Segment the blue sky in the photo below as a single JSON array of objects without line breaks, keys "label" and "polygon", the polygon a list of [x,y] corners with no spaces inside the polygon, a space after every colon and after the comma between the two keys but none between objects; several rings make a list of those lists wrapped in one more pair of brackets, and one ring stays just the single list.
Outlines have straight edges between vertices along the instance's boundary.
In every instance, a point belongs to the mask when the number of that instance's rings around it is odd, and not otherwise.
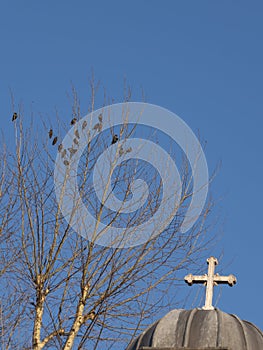
[{"label": "blue sky", "polygon": [[124,76],[132,87],[135,101],[143,86],[148,102],[168,108],[185,120],[195,133],[199,133],[207,141],[206,154],[211,173],[220,160],[222,164],[211,190],[216,200],[215,213],[220,217],[222,224],[216,229],[224,234],[220,247],[224,252],[223,264],[225,273],[235,273],[239,283],[232,289],[224,286],[218,306],[221,310],[237,314],[240,318],[249,320],[263,329],[262,312],[262,295],[263,281],[261,277],[262,259],[262,179],[263,171],[262,152],[263,106],[262,101],[263,83],[263,48],[262,44],[263,26],[263,1],[128,1],[42,1],[1,1],[0,21],[1,51],[0,80],[0,125],[6,136],[11,135],[9,122],[11,113],[10,88],[17,102],[23,101],[27,112],[31,108],[48,118],[53,115],[56,107],[62,113],[71,113],[67,111],[68,101],[67,97],[72,81],[80,95],[82,112],[87,113],[88,77],[93,69],[97,78],[118,103],[122,101]]}]

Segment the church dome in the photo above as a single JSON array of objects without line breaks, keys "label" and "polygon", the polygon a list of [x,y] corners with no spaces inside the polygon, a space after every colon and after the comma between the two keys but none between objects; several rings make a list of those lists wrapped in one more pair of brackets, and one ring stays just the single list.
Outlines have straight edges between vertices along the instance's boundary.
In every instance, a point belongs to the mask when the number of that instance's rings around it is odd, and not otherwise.
[{"label": "church dome", "polygon": [[186,348],[195,349],[204,349],[208,348],[219,349],[248,350],[263,350],[263,334],[256,326],[249,322],[240,320],[237,316],[225,313],[218,309],[211,310],[195,309],[190,310],[176,309],[171,311],[165,316],[151,326],[146,330],[128,346],[127,350],[135,350],[148,348],[152,348],[165,349],[163,348],[176,349]]}]

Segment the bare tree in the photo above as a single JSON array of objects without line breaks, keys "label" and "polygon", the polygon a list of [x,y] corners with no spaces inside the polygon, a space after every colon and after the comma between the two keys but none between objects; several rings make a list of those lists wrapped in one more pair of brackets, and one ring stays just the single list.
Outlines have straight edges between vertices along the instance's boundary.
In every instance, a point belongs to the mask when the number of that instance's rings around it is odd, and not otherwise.
[{"label": "bare tree", "polygon": [[[89,131],[89,125],[76,123],[80,120],[80,109],[78,99],[74,89],[74,99],[72,120],[68,120],[68,126],[74,128],[73,148],[64,150],[61,144],[61,136],[56,125],[42,127],[33,125],[25,128],[22,113],[18,113],[18,117],[13,123],[15,147],[3,153],[1,163],[0,186],[1,194],[0,223],[1,255],[0,264],[1,292],[1,339],[2,349],[106,349],[123,347],[162,310],[168,310],[170,301],[167,291],[171,284],[174,291],[181,282],[180,272],[197,263],[207,245],[206,228],[206,220],[211,208],[210,201],[197,222],[187,234],[180,233],[180,226],[192,195],[192,178],[186,158],[181,161],[181,169],[183,189],[179,207],[175,216],[161,234],[150,238],[142,244],[122,249],[117,247],[97,245],[98,231],[89,232],[89,239],[84,238],[71,228],[71,223],[65,220],[61,211],[61,204],[56,197],[54,187],[54,166],[58,149],[63,158],[64,166],[68,168],[70,158],[79,141],[79,127],[97,135],[87,146],[81,157],[78,167],[78,186],[83,201],[98,221],[131,230],[154,215],[162,199],[162,179],[151,167],[144,164],[140,165],[134,160],[124,161],[110,174],[109,183],[117,197],[124,201],[131,197],[131,186],[135,179],[142,178],[148,182],[149,190],[147,201],[141,210],[123,215],[120,211],[114,212],[99,201],[91,184],[95,164],[103,149],[118,141],[112,142],[115,133],[120,138],[125,139],[136,132],[136,126],[129,127],[127,122],[116,131],[112,129],[105,133],[100,133],[102,118],[98,117],[96,127]],[[116,144],[116,157],[130,151]],[[93,110],[96,88],[93,83],[92,88],[91,110]],[[177,306],[174,299],[173,307]]]}]

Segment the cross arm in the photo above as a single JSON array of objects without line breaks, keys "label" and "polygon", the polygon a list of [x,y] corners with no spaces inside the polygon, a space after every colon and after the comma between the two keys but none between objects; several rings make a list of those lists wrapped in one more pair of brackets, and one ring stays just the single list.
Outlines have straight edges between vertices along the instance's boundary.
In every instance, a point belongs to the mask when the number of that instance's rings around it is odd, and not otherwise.
[{"label": "cross arm", "polygon": [[207,282],[207,274],[197,276],[191,275],[193,274],[188,274],[188,275],[184,277],[185,282],[189,285],[191,286],[194,283]]},{"label": "cross arm", "polygon": [[[220,276],[219,274],[215,274],[217,275],[214,275],[213,282],[216,284],[224,284],[228,283],[231,286],[235,285],[237,282],[237,281],[236,277],[232,274],[228,276]],[[188,274],[184,279],[187,284],[191,286],[192,284],[197,283],[203,282],[206,283],[207,281],[207,274],[196,276],[197,275]]]},{"label": "cross arm", "polygon": [[232,286],[237,283],[237,281],[236,277],[232,274],[231,274],[228,276],[221,276],[217,274],[214,277],[214,282],[217,284],[224,284],[228,283],[230,287],[231,286]]}]

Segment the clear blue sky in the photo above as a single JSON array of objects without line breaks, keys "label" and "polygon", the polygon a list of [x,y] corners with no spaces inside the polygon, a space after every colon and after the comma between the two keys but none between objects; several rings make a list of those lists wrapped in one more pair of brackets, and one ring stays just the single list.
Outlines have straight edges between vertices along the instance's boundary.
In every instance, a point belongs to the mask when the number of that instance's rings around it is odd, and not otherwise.
[{"label": "clear blue sky", "polygon": [[263,329],[262,313],[263,309],[262,294],[263,284],[262,273],[262,228],[263,122],[263,1],[207,1],[90,1],[84,0],[74,1],[1,1],[0,22],[1,49],[0,82],[0,124],[6,135],[9,135],[11,109],[9,88],[13,91],[17,102],[22,101],[29,110],[32,102],[35,111],[51,117],[55,106],[62,112],[68,104],[66,95],[72,81],[79,92],[84,113],[88,88],[87,79],[92,69],[110,94],[121,101],[124,76],[130,82],[136,95],[142,85],[149,102],[168,108],[185,120],[195,133],[199,132],[207,142],[206,154],[210,173],[221,159],[222,165],[211,190],[217,201],[216,213],[222,218],[224,236],[220,245],[224,250],[225,273],[235,273],[239,283],[232,289],[224,286],[218,306],[221,310],[237,314],[240,318],[249,320]]}]

